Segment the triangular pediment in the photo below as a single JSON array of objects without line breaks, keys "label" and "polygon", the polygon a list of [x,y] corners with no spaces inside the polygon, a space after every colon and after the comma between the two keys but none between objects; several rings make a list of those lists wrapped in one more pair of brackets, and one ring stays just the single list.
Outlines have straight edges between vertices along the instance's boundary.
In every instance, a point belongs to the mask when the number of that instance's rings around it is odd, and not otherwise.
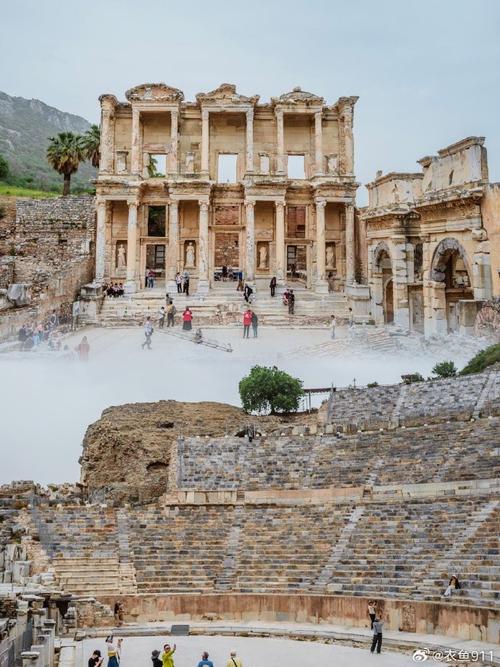
[{"label": "triangular pediment", "polygon": [[169,86],[164,83],[144,83],[129,89],[126,93],[126,99],[129,101],[151,101],[174,102],[179,102],[184,99],[184,95],[182,91],[176,88]]},{"label": "triangular pediment", "polygon": [[272,98],[272,102],[275,104],[290,104],[297,105],[301,104],[310,105],[324,105],[324,98],[303,90],[299,87],[295,87],[292,91],[283,94],[277,98]]},{"label": "triangular pediment", "polygon": [[195,96],[199,104],[222,104],[226,103],[235,104],[256,104],[259,99],[259,95],[248,97],[237,93],[235,84],[223,83],[219,87],[212,91],[205,93],[199,93]]}]

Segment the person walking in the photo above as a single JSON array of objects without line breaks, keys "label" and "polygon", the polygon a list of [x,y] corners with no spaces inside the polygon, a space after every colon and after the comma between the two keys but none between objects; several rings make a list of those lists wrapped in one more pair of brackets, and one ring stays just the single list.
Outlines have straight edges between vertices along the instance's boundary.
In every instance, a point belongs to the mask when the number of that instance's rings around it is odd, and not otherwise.
[{"label": "person walking", "polygon": [[165,319],[166,311],[165,313],[165,309],[163,306],[160,308],[159,315],[159,328],[162,329],[164,328]]},{"label": "person walking", "polygon": [[191,331],[192,329],[192,321],[193,317],[192,312],[189,307],[186,306],[182,316],[183,320],[183,327],[182,327],[184,331]]},{"label": "person walking", "polygon": [[295,296],[293,290],[291,289],[288,296],[288,311],[289,315],[293,315],[294,314],[295,300]]},{"label": "person walking", "polygon": [[162,661],[159,657],[161,653],[157,650],[153,650],[151,656],[153,667],[163,667],[163,665]]},{"label": "person walking", "polygon": [[145,340],[141,346],[144,351],[145,347],[149,350],[151,350],[151,338],[153,334],[153,326],[150,317],[148,316],[144,325]]},{"label": "person walking", "polygon": [[169,301],[169,303],[167,307],[167,328],[170,327],[174,327],[175,321],[176,308],[175,307],[172,301]]},{"label": "person walking", "polygon": [[243,292],[244,298],[247,303],[251,303],[251,295],[253,294],[253,290],[248,283],[246,283]]},{"label": "person walking", "polygon": [[79,360],[83,362],[87,362],[89,358],[90,346],[86,336],[84,336],[81,341],[76,347],[75,349],[78,355]]},{"label": "person walking", "polygon": [[202,658],[199,662],[197,666],[198,667],[214,667],[213,663],[210,659],[209,661],[209,656],[208,652],[204,651],[202,654]]},{"label": "person walking", "polygon": [[245,312],[243,316],[243,338],[249,338],[249,330],[252,323],[252,316],[253,314],[249,307]]},{"label": "person walking", "polygon": [[231,651],[229,661],[228,659],[226,667],[243,667],[243,664],[240,658],[237,657],[237,655],[236,651]]},{"label": "person walking", "polygon": [[164,644],[164,650],[161,657],[163,667],[174,667],[174,663],[173,656],[176,650],[176,645],[174,644],[171,648],[169,644]]},{"label": "person walking", "polygon": [[372,654],[376,651],[379,655],[381,653],[382,641],[382,637],[383,621],[376,617],[373,621],[372,627],[373,631],[373,637],[370,651]]},{"label": "person walking", "polygon": [[336,319],[335,314],[332,314],[331,317],[330,328],[331,326],[331,339],[335,339],[336,335]]},{"label": "person walking", "polygon": [[180,273],[181,272],[177,272],[175,278],[176,287],[177,289],[177,293],[182,293],[182,277]]},{"label": "person walking", "polygon": [[257,314],[253,311],[252,312],[252,318],[251,323],[253,331],[253,338],[257,337],[258,333],[258,318]]},{"label": "person walking", "polygon": [[349,307],[348,312],[349,328],[352,328],[354,324],[354,315],[351,307]]},{"label": "person walking", "polygon": [[187,297],[189,296],[190,278],[188,271],[186,269],[183,274],[183,288],[182,288],[185,295]]},{"label": "person walking", "polygon": [[274,275],[271,279],[269,286],[270,288],[270,293],[271,297],[274,297],[276,292],[276,289],[277,281],[275,276]]}]

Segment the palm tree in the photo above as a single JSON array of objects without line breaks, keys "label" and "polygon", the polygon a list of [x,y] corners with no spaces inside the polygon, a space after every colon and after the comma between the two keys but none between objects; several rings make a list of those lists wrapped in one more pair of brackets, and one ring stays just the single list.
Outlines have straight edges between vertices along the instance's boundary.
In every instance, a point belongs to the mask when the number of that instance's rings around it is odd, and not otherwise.
[{"label": "palm tree", "polygon": [[63,175],[63,196],[67,196],[70,192],[70,185],[71,175],[77,172],[80,163],[84,158],[81,135],[76,135],[71,132],[63,132],[49,139],[50,142],[46,153],[49,164],[59,173]]},{"label": "palm tree", "polygon": [[90,160],[93,167],[98,168],[100,160],[100,130],[99,125],[93,124],[82,137],[82,143],[85,159]]}]

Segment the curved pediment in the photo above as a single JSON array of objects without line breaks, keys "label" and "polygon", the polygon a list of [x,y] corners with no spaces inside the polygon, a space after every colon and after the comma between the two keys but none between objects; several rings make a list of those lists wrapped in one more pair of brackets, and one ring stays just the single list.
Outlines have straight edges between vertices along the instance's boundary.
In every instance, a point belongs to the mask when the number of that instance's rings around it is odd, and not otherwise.
[{"label": "curved pediment", "polygon": [[237,93],[235,84],[223,83],[219,87],[212,91],[205,93],[198,93],[196,96],[196,100],[201,104],[224,104],[224,103],[253,105],[257,103],[259,99],[259,95],[248,97]]},{"label": "curved pediment", "polygon": [[299,87],[295,87],[292,91],[283,94],[276,98],[272,98],[272,102],[275,104],[291,104],[296,105],[300,104],[311,105],[324,105],[324,98],[303,90]]},{"label": "curved pediment", "polygon": [[151,101],[174,102],[179,102],[183,100],[184,96],[183,92],[179,89],[169,86],[164,83],[144,83],[129,89],[126,93],[126,99],[129,101]]}]

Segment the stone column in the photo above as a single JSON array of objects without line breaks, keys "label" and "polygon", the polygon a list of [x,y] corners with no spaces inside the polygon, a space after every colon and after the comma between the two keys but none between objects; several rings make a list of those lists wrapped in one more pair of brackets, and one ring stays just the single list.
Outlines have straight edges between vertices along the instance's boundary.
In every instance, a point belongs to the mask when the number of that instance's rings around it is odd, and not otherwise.
[{"label": "stone column", "polygon": [[250,282],[254,281],[255,263],[255,234],[254,213],[255,201],[245,201],[246,213],[246,248],[245,271],[245,281]]},{"label": "stone column", "polygon": [[207,293],[209,288],[209,244],[208,217],[209,207],[207,202],[201,201],[199,203],[199,226],[198,259],[198,274],[199,278],[198,283],[198,293]]},{"label": "stone column", "polygon": [[353,111],[351,106],[346,106],[344,110],[343,117],[344,136],[345,154],[344,159],[345,163],[344,165],[345,173],[352,176],[354,172],[354,152],[353,129]]},{"label": "stone column", "polygon": [[346,230],[345,234],[346,244],[346,274],[345,281],[346,285],[350,285],[354,283],[355,279],[355,240],[354,217],[354,206],[349,204],[345,209],[345,220]]},{"label": "stone column", "polygon": [[179,203],[177,200],[173,200],[169,206],[169,221],[167,267],[167,291],[172,294],[176,293],[176,286],[175,277],[177,272],[178,250],[178,238],[179,234],[178,215],[178,209]]},{"label": "stone column", "polygon": [[325,257],[326,250],[325,237],[325,216],[326,200],[316,200],[316,259],[317,275],[315,291],[325,293],[328,291],[328,287],[325,274],[325,266],[326,262]]},{"label": "stone column", "polygon": [[115,118],[113,102],[108,98],[102,99],[101,120],[100,156],[100,163],[99,168],[101,173],[113,173],[114,143],[114,124]]},{"label": "stone column", "polygon": [[315,113],[315,128],[314,132],[315,144],[315,171],[316,175],[320,175],[324,173],[323,156],[322,126],[322,111],[320,111]]},{"label": "stone column", "polygon": [[131,156],[131,174],[135,176],[141,175],[141,155],[142,149],[140,117],[140,111],[136,108],[132,107],[132,133]]},{"label": "stone column", "polygon": [[286,170],[285,159],[284,134],[284,121],[283,110],[276,110],[277,134],[277,172],[280,174],[284,174]]},{"label": "stone column", "polygon": [[54,651],[55,635],[55,631],[56,621],[51,619],[46,619],[43,623],[46,632],[48,636],[49,650],[49,667],[53,667],[54,663]]},{"label": "stone column", "polygon": [[138,204],[135,202],[129,202],[128,219],[127,264],[127,277],[125,287],[125,291],[128,293],[132,293],[136,291],[136,262],[137,228],[137,224]]},{"label": "stone column", "polygon": [[170,166],[170,172],[174,174],[178,172],[178,110],[171,110],[171,143]]},{"label": "stone column", "polygon": [[246,172],[251,174],[254,170],[254,157],[253,134],[253,130],[254,110],[250,108],[246,113]]},{"label": "stone column", "polygon": [[95,283],[103,284],[105,275],[106,233],[106,225],[107,203],[105,200],[98,200],[97,205],[96,245]]},{"label": "stone column", "polygon": [[205,109],[202,109],[202,135],[201,158],[201,171],[203,176],[209,177],[209,111]]},{"label": "stone column", "polygon": [[276,202],[276,233],[275,237],[276,241],[276,277],[279,284],[283,285],[286,279],[285,252],[285,222],[284,213],[285,207],[283,202]]}]

